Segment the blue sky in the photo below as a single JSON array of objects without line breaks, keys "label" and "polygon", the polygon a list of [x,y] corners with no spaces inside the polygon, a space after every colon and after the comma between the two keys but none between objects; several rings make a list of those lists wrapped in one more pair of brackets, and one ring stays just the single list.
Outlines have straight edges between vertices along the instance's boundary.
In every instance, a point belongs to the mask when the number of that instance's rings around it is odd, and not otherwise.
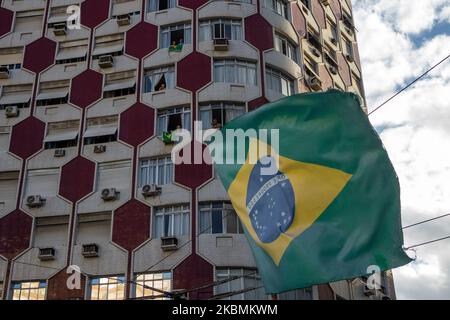
[{"label": "blue sky", "polygon": [[[450,59],[426,77],[372,115],[370,119],[379,132],[399,177],[402,193],[402,223],[406,225],[437,216],[450,213]],[[353,0],[353,4],[363,71],[364,83],[369,111],[378,105],[427,69],[450,54],[450,0]],[[394,270],[394,277],[398,299],[450,299],[450,239],[418,248],[415,252],[408,252],[417,259],[408,265]],[[450,235],[450,217],[405,230],[404,235],[406,246]]]}]

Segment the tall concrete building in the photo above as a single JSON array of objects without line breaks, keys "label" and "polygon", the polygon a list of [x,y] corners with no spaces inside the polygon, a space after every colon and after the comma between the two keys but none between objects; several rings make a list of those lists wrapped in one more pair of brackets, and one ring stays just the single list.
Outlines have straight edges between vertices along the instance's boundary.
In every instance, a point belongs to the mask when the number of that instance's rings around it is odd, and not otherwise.
[{"label": "tall concrete building", "polygon": [[[267,298],[262,290],[246,290],[260,285],[251,251],[225,191],[210,165],[173,165],[170,155],[174,145],[167,136],[178,127],[192,130],[194,120],[202,120],[205,127],[219,126],[239,115],[287,95],[333,88],[358,93],[365,109],[360,66],[350,0],[309,0],[295,1],[273,0],[0,0],[0,288],[4,299],[95,299],[162,298],[162,291],[186,290],[189,299],[225,298],[230,299]],[[281,294],[279,299],[349,299],[373,297],[360,278]],[[383,279],[383,294],[393,297],[395,292],[388,273]],[[230,276],[235,280],[211,285]],[[81,272],[79,287],[76,276],[78,267]],[[76,27],[78,16],[82,27]]]}]

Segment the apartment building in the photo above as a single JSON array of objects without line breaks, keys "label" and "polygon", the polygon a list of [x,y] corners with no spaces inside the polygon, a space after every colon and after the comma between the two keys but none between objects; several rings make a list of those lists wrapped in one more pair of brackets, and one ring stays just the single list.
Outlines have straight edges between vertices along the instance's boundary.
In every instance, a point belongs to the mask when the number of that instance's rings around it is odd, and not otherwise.
[{"label": "apartment building", "polygon": [[[262,289],[248,290],[260,286],[255,263],[241,226],[226,194],[210,165],[173,164],[170,155],[174,145],[168,137],[175,128],[193,129],[194,120],[202,120],[205,128],[221,125],[268,102],[293,94],[334,88],[358,94],[365,109],[360,63],[350,0],[310,0],[294,1],[272,0],[0,0],[0,283],[3,299],[167,299],[163,292],[184,291],[188,299],[244,299],[267,298]],[[279,295],[279,299],[370,299],[395,296],[391,273],[383,274],[382,294],[367,290],[362,279],[316,286]],[[80,283],[74,277],[73,270],[81,270]],[[213,285],[230,277],[235,280]],[[81,27],[75,26],[79,15]]]}]

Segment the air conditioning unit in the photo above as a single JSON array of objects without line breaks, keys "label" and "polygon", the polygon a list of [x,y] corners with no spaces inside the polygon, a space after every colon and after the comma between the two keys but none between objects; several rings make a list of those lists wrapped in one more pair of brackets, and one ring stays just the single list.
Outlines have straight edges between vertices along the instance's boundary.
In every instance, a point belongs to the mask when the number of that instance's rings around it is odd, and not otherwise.
[{"label": "air conditioning unit", "polygon": [[330,72],[334,75],[336,75],[338,72],[337,68],[333,66],[329,66],[328,68]]},{"label": "air conditioning unit", "polygon": [[354,62],[354,58],[353,55],[348,54],[347,53],[346,58],[349,62]]},{"label": "air conditioning unit", "polygon": [[105,201],[112,201],[117,199],[119,194],[119,192],[114,188],[106,188],[102,190],[101,194],[101,198]]},{"label": "air conditioning unit", "polygon": [[164,251],[168,251],[177,250],[178,248],[178,240],[176,237],[172,236],[168,237],[162,237],[161,240],[161,249]]},{"label": "air conditioning unit", "polygon": [[56,149],[54,152],[54,157],[58,158],[63,157],[66,155],[66,150],[64,149]]},{"label": "air conditioning unit", "polygon": [[152,197],[161,194],[162,188],[159,186],[155,184],[150,184],[152,185],[146,185],[142,187],[142,194],[146,197]]},{"label": "air conditioning unit", "polygon": [[40,248],[38,258],[42,261],[54,260],[55,258],[55,249],[53,248]]},{"label": "air conditioning unit", "polygon": [[372,296],[376,294],[376,290],[375,289],[371,289],[366,285],[365,285],[363,290],[363,294],[368,297]]},{"label": "air conditioning unit", "polygon": [[229,42],[228,39],[224,38],[216,38],[218,39],[214,39],[214,50],[219,51],[228,51],[229,46]]},{"label": "air conditioning unit", "polygon": [[10,72],[8,67],[6,66],[0,66],[0,79],[8,79],[10,76]]},{"label": "air conditioning unit", "polygon": [[113,67],[114,63],[114,59],[112,55],[103,55],[99,57],[99,64],[100,68],[109,68]]},{"label": "air conditioning unit", "polygon": [[329,5],[329,0],[321,0],[321,3],[326,6],[327,5]]},{"label": "air conditioning unit", "polygon": [[99,253],[99,248],[97,244],[84,244],[82,247],[82,255],[86,258],[94,257],[98,257]]},{"label": "air conditioning unit", "polygon": [[310,47],[311,52],[316,56],[319,57],[321,56],[321,52],[316,48],[312,47]]},{"label": "air conditioning unit", "polygon": [[106,145],[98,145],[94,146],[94,153],[98,154],[106,152]]},{"label": "air conditioning unit", "polygon": [[130,25],[131,21],[131,17],[130,14],[125,14],[117,16],[116,21],[117,19],[117,24],[120,26],[125,26]]},{"label": "air conditioning unit", "polygon": [[31,195],[26,198],[26,203],[29,208],[37,208],[42,207],[45,203],[46,199],[45,199],[39,195]]},{"label": "air conditioning unit", "polygon": [[53,31],[55,36],[65,36],[67,33],[67,27],[66,23],[58,23],[53,26],[54,30]]},{"label": "air conditioning unit", "polygon": [[321,86],[321,82],[317,77],[313,76],[312,76],[307,79],[307,86],[311,89],[315,91],[318,91],[322,89]]},{"label": "air conditioning unit", "polygon": [[19,110],[17,106],[9,106],[5,107],[5,114],[7,118],[18,117],[19,115]]}]

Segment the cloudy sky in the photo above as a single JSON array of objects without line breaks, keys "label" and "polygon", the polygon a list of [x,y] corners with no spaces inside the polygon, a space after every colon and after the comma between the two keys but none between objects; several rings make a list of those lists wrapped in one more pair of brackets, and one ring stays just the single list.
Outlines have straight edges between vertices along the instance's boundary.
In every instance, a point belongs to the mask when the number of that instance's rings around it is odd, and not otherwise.
[{"label": "cloudy sky", "polygon": [[[424,79],[369,117],[377,129],[393,162],[400,180],[402,191],[402,222],[406,225],[437,216],[450,213],[450,58]],[[370,111],[402,87],[436,63],[450,54],[450,0],[353,0],[354,11],[362,63],[367,100]],[[450,299],[450,239],[417,248],[415,262],[394,271],[395,281],[398,299]],[[412,228],[406,229],[404,233],[406,246],[450,235],[450,216],[436,221]]]}]

